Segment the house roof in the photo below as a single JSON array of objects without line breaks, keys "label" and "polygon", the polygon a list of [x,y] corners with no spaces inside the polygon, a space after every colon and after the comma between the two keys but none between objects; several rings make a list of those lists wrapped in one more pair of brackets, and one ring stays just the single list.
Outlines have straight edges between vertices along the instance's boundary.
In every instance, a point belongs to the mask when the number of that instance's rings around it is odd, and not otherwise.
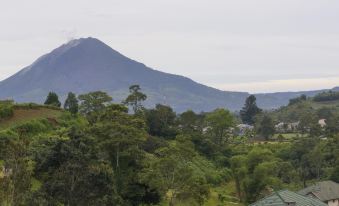
[{"label": "house roof", "polygon": [[326,201],[330,200],[339,199],[339,184],[335,182],[331,181],[321,181],[323,182],[319,182],[300,191],[298,193],[302,195],[307,195],[312,194],[322,201]]},{"label": "house roof", "polygon": [[284,206],[288,205],[301,206],[326,206],[328,205],[324,203],[317,199],[309,197],[304,196],[294,192],[287,190],[280,190],[282,191],[275,192],[269,196],[266,197],[250,205],[251,206]]}]

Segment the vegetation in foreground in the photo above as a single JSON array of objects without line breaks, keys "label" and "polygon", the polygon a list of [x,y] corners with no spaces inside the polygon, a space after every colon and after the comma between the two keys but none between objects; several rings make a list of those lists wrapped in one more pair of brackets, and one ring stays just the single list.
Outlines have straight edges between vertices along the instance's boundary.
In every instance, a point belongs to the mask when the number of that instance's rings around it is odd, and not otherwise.
[{"label": "vegetation in foreground", "polygon": [[[147,98],[138,85],[132,85],[130,89],[130,94],[122,104],[111,104],[112,97],[101,91],[78,95],[69,92],[63,111],[57,94],[50,92],[44,106],[32,104],[18,105],[10,101],[1,101],[0,106],[0,204],[8,206],[25,205],[69,205],[119,205],[123,206],[146,205],[243,205],[253,202],[275,190],[286,188],[293,190],[301,189],[309,183],[322,179],[330,179],[339,182],[339,114],[336,106],[312,107],[315,100],[303,96],[297,99],[291,100],[290,105],[275,111],[263,111],[257,107],[254,95],[249,97],[239,115],[224,109],[217,109],[213,112],[197,114],[192,111],[176,114],[169,106],[157,104],[155,108],[145,109],[141,103]],[[319,125],[319,119],[326,119],[325,124]],[[240,123],[246,126],[244,131],[240,131]],[[288,127],[296,124],[295,128]]]}]

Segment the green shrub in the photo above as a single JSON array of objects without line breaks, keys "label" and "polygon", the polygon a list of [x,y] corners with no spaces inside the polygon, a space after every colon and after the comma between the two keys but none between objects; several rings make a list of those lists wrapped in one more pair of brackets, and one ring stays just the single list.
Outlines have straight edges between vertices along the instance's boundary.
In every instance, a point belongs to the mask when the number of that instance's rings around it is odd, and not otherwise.
[{"label": "green shrub", "polygon": [[34,120],[29,122],[28,122],[21,125],[15,127],[14,130],[18,131],[19,133],[32,134],[36,134],[44,132],[47,132],[52,127],[47,120]]},{"label": "green shrub", "polygon": [[0,122],[3,119],[9,118],[13,116],[14,115],[13,104],[12,105],[11,101],[1,101],[0,104]]}]

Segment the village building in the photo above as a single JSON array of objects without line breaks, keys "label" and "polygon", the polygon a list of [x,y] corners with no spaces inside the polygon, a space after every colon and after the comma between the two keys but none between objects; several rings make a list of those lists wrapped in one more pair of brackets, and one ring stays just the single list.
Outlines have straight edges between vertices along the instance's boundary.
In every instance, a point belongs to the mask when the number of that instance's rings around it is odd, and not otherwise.
[{"label": "village building", "polygon": [[251,206],[327,206],[327,205],[318,199],[306,196],[287,190],[283,190],[275,192],[274,192],[270,195],[250,205]]},{"label": "village building", "polygon": [[287,124],[283,122],[281,122],[275,125],[275,131],[281,133],[285,133],[287,128]]},{"label": "village building", "polygon": [[275,125],[275,130],[280,133],[284,133],[293,132],[297,131],[299,126],[299,121],[297,122],[289,123],[281,122]]},{"label": "village building", "polygon": [[335,182],[331,181],[323,181],[317,183],[302,190],[298,192],[299,194],[314,198],[316,198],[325,203],[329,206],[339,206],[339,184]]},{"label": "village building", "polygon": [[246,124],[240,124],[236,126],[237,135],[242,136],[243,136],[248,132],[249,132],[253,131],[254,127],[254,126]]}]

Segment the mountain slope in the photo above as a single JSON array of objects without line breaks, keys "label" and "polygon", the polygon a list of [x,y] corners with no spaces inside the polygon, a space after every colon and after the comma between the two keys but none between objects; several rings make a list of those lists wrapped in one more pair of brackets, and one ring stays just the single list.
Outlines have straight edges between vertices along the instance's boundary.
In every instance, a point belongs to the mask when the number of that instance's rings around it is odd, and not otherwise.
[{"label": "mountain slope", "polygon": [[175,110],[180,111],[191,108],[197,111],[206,111],[217,107],[226,106],[232,109],[236,109],[241,105],[248,94],[239,92],[225,92],[199,84],[187,78],[181,76],[164,73],[149,68],[144,65],[126,57],[112,49],[99,40],[92,38],[74,40],[64,45],[41,57],[32,64],[11,77],[5,80],[0,83],[0,98],[12,98],[18,102],[29,101],[41,103],[49,91],[54,91],[64,97],[69,90],[78,94],[98,90],[102,90],[110,93],[117,102],[126,97],[128,87],[133,84],[140,84],[149,97],[147,103],[150,107],[156,103],[165,103],[173,106]]},{"label": "mountain slope", "polygon": [[[105,91],[112,95],[115,101],[119,102],[127,96],[128,92],[128,87],[133,84],[139,84],[148,96],[146,106],[153,106],[157,103],[161,103],[171,105],[176,111],[180,112],[188,109],[192,109],[196,111],[209,111],[219,107],[226,107],[231,110],[239,110],[242,106],[246,97],[250,94],[243,92],[227,92],[208,87],[193,81],[185,77],[166,73],[154,70],[148,67],[143,64],[130,59],[124,56],[97,39],[93,38],[81,38],[70,42],[37,59],[33,64],[27,67],[0,83],[0,98],[11,98],[18,102],[35,102],[39,103],[43,102],[49,91],[55,91],[64,99],[69,90],[78,94],[99,90]],[[299,93],[275,93],[273,94],[257,94],[259,105],[267,109],[274,108],[286,104],[289,99],[299,95]]]}]

